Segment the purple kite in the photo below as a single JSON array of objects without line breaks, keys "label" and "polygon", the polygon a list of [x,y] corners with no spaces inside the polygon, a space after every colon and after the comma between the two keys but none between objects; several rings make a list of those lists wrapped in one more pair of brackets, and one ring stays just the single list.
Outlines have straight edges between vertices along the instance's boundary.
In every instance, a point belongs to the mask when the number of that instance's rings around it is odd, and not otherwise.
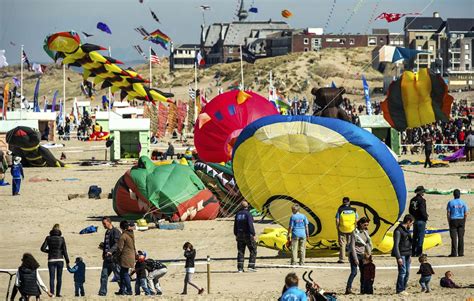
[{"label": "purple kite", "polygon": [[112,33],[110,29],[105,23],[99,22],[97,24],[97,28],[100,30],[109,34],[113,34]]}]

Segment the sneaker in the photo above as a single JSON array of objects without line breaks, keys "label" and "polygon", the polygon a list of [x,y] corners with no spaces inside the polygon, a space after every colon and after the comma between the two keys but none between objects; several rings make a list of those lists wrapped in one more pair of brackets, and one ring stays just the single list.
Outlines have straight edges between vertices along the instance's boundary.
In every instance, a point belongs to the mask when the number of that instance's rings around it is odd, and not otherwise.
[{"label": "sneaker", "polygon": [[187,292],[182,292],[181,295],[187,295]]},{"label": "sneaker", "polygon": [[426,290],[427,289],[423,288],[421,289],[421,293],[425,292]]},{"label": "sneaker", "polygon": [[348,295],[353,294],[352,290],[350,288],[346,288],[345,295]]},{"label": "sneaker", "polygon": [[245,271],[243,269],[239,269],[238,272],[239,273],[243,273]]},{"label": "sneaker", "polygon": [[247,271],[250,272],[256,272],[258,271],[254,268],[248,268]]},{"label": "sneaker", "polygon": [[406,291],[402,291],[397,294],[404,296],[408,296],[410,294]]},{"label": "sneaker", "polygon": [[200,295],[204,293],[204,288],[201,288],[198,292],[199,296]]},{"label": "sneaker", "polygon": [[342,264],[345,262],[342,260],[338,260],[337,263]]}]

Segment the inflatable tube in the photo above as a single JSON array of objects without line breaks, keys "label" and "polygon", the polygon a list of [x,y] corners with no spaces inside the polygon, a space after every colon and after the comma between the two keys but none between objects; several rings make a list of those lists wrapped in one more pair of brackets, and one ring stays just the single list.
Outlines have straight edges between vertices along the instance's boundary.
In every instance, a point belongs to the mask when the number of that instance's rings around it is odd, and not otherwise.
[{"label": "inflatable tube", "polygon": [[[291,253],[291,251],[287,245],[287,230],[283,228],[264,228],[263,233],[258,238],[258,244],[260,246],[280,251],[282,253]],[[308,243],[306,245],[307,255],[313,257],[337,256],[339,252],[339,247],[336,241],[321,240],[316,246]],[[428,229],[424,240],[423,249],[427,250],[442,244],[442,240],[441,235],[432,229]],[[393,232],[387,232],[387,233],[382,240],[374,249],[380,253],[390,253],[393,247]]]}]

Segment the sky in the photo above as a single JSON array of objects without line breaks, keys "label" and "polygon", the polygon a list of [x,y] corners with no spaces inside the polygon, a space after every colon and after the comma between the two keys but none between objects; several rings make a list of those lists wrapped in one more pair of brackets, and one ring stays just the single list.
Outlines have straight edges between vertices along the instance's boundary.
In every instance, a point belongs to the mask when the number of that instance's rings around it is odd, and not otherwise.
[{"label": "sky", "polygon": [[[0,49],[5,49],[8,64],[18,63],[20,59],[20,45],[23,45],[30,62],[52,62],[42,49],[44,38],[51,33],[71,30],[88,32],[96,35],[86,40],[81,36],[82,41],[112,48],[112,56],[123,61],[138,60],[142,58],[131,45],[139,44],[147,52],[150,44],[160,56],[168,54],[159,46],[142,40],[141,36],[134,31],[134,27],[143,26],[150,32],[158,28],[168,35],[176,45],[184,43],[199,43],[203,15],[199,5],[209,5],[212,9],[204,13],[204,19],[206,24],[234,21],[239,0],[143,0],[143,4],[136,0],[0,0]],[[364,33],[374,28],[388,28],[392,32],[402,32],[404,20],[387,24],[384,20],[372,21],[376,16],[383,12],[420,13],[424,16],[431,16],[434,11],[439,12],[442,18],[465,18],[474,16],[474,0],[336,0],[281,0],[244,0],[247,9],[251,6],[257,7],[259,12],[251,15],[248,20],[285,20],[292,28],[325,27],[332,5],[336,2],[334,12],[325,33]],[[112,36],[96,30],[96,25],[99,21],[107,24],[112,32]],[[286,20],[281,16],[282,9],[289,9],[294,16]],[[150,8],[158,15],[161,25],[151,18]],[[10,42],[17,44],[12,46]]]}]

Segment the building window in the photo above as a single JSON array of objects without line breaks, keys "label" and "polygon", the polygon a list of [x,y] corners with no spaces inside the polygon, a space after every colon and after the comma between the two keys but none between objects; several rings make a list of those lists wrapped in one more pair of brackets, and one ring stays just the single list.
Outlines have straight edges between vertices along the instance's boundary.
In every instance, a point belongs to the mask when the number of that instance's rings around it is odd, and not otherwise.
[{"label": "building window", "polygon": [[339,42],[340,45],[344,45],[346,41],[345,39],[340,39]]},{"label": "building window", "polygon": [[469,54],[465,54],[465,60],[469,60],[470,59],[470,55]]},{"label": "building window", "polygon": [[469,64],[465,64],[465,70],[468,71],[470,70],[470,65]]},{"label": "building window", "polygon": [[417,46],[417,50],[422,50],[422,47],[421,46]]},{"label": "building window", "polygon": [[429,48],[430,51],[434,51],[434,46],[432,45],[430,45]]},{"label": "building window", "polygon": [[309,44],[309,39],[308,38],[304,38],[303,42],[305,45]]},{"label": "building window", "polygon": [[368,46],[375,46],[377,45],[377,41],[376,37],[369,37],[368,40]]},{"label": "building window", "polygon": [[350,39],[349,42],[350,45],[355,45],[355,40],[354,39]]},{"label": "building window", "polygon": [[384,38],[380,38],[379,41],[381,44],[384,44],[385,42]]},{"label": "building window", "polygon": [[228,53],[231,54],[233,53],[233,49],[231,46],[228,50]]},{"label": "building window", "polygon": [[465,44],[465,50],[469,50],[469,44]]},{"label": "building window", "polygon": [[424,40],[425,38],[425,37],[421,35],[422,36],[416,36],[415,39],[418,40]]},{"label": "building window", "polygon": [[304,52],[308,52],[309,50],[306,46],[304,49]]},{"label": "building window", "polygon": [[333,39],[331,38],[326,38],[326,42],[333,42]]}]

